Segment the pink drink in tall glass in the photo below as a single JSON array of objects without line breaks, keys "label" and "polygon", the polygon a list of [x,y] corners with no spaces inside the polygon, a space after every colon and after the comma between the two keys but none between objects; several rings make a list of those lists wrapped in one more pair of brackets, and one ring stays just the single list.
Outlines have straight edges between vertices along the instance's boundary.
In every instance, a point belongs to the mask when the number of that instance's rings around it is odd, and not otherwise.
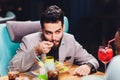
[{"label": "pink drink in tall glass", "polygon": [[107,64],[109,61],[110,63],[110,59],[111,60],[113,56],[113,52],[112,48],[103,46],[100,46],[98,52],[98,58],[102,63]]},{"label": "pink drink in tall glass", "polygon": [[106,71],[106,66],[109,61],[110,63],[111,58],[112,60],[113,55],[113,51],[111,45],[109,44],[115,40],[115,38],[114,38],[110,40],[109,39],[107,46],[100,46],[98,50],[98,58],[103,64],[104,62],[105,68]]}]

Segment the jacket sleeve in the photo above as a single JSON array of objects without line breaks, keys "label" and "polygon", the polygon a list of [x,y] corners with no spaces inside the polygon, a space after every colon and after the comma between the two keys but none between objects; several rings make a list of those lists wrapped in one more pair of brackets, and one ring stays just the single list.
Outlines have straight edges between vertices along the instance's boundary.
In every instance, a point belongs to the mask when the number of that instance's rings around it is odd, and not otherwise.
[{"label": "jacket sleeve", "polygon": [[76,41],[74,37],[74,41],[73,39],[75,46],[74,44],[75,48],[75,53],[74,58],[76,63],[79,65],[87,63],[91,63],[94,67],[96,70],[99,66],[99,64],[96,58],[89,53],[88,53],[86,49],[82,48],[84,47]]},{"label": "jacket sleeve", "polygon": [[11,66],[19,68],[20,72],[23,72],[29,70],[35,62],[34,63],[35,59],[35,56],[34,51],[32,46],[31,48],[31,45],[29,41],[25,38],[23,38],[21,44],[20,42],[20,47],[16,52],[16,54],[10,62],[9,66]]}]

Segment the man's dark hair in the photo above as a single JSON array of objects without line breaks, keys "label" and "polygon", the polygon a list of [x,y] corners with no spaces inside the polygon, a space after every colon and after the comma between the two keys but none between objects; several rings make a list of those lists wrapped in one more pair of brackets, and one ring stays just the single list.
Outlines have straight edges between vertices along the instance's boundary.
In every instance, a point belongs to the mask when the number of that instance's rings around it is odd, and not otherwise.
[{"label": "man's dark hair", "polygon": [[44,25],[42,24],[47,23],[56,23],[57,21],[61,21],[63,26],[63,21],[64,15],[63,10],[62,12],[61,8],[57,7],[59,6],[54,5],[49,7],[41,14],[40,19],[41,25],[43,29],[44,27]]}]

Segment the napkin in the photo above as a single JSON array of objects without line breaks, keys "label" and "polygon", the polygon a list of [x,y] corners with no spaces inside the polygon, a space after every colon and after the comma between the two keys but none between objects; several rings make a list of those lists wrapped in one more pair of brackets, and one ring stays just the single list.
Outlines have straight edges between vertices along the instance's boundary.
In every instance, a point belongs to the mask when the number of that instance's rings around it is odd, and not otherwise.
[{"label": "napkin", "polygon": [[95,75],[87,75],[89,76],[84,76],[80,79],[83,80],[104,80],[104,77],[103,76]]}]

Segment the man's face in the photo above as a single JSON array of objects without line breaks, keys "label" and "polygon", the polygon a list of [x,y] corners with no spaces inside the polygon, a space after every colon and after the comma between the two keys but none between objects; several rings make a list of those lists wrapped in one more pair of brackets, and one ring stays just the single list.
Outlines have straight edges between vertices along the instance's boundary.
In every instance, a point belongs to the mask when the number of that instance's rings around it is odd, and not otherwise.
[{"label": "man's face", "polygon": [[44,23],[43,34],[46,40],[52,42],[53,42],[54,46],[54,47],[58,46],[62,37],[63,33],[63,26],[61,22],[62,21],[58,21],[55,23]]},{"label": "man's face", "polygon": [[115,42],[114,43],[116,48],[119,49],[120,49],[120,33],[116,32],[115,37]]}]

